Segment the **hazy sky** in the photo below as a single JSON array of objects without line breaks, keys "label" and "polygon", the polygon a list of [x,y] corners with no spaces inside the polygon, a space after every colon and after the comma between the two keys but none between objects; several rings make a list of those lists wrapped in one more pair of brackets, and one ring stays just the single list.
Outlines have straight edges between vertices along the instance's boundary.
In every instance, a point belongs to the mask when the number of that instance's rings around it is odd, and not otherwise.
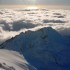
[{"label": "hazy sky", "polygon": [[3,4],[1,5],[5,4],[9,5],[7,4],[24,4],[22,5],[26,4],[29,5],[36,4],[40,4],[53,5],[51,4],[56,5],[69,5],[70,7],[70,0],[0,0],[0,5]]}]

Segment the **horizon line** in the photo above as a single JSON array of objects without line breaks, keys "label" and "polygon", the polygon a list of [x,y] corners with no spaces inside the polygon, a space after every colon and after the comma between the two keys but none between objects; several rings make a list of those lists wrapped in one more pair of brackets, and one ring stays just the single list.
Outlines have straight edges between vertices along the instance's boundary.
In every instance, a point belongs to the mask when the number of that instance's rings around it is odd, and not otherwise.
[{"label": "horizon line", "polygon": [[35,6],[39,8],[46,8],[59,9],[70,9],[70,6],[68,5],[45,5],[41,4],[37,5],[17,5],[13,4],[7,5],[8,4],[4,5],[0,5],[0,8],[25,8],[29,6]]}]

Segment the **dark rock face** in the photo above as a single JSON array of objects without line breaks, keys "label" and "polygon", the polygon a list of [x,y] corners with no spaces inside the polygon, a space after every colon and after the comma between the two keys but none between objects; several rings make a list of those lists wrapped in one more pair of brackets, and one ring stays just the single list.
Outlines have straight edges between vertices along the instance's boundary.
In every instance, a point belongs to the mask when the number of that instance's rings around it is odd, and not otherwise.
[{"label": "dark rock face", "polygon": [[0,47],[6,49],[17,51],[21,53],[22,55],[23,53],[23,55],[28,62],[29,63],[39,70],[58,70],[56,69],[64,70],[68,69],[68,70],[70,69],[69,65],[70,67],[70,57],[69,52],[70,54],[70,49],[66,40],[63,36],[62,36],[55,30],[50,27],[46,27],[48,28],[43,28],[36,31],[28,31],[24,33],[22,33],[16,36],[16,37],[9,40],[2,44]]}]

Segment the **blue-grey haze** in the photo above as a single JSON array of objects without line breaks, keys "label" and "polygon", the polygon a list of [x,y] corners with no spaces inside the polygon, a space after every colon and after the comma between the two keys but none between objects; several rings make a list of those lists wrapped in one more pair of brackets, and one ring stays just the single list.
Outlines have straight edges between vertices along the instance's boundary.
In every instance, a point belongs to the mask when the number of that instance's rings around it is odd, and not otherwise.
[{"label": "blue-grey haze", "polygon": [[10,4],[22,4],[25,5],[23,4],[27,5],[40,4],[53,5],[70,5],[70,0],[0,0],[0,5],[7,4],[7,5]]}]

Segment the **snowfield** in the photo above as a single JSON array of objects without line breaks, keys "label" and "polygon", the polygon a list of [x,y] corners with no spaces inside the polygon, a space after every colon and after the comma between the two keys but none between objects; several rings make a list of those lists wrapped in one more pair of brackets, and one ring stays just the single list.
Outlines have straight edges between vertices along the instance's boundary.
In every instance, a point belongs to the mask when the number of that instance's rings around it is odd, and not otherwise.
[{"label": "snowfield", "polygon": [[0,50],[0,70],[36,70],[36,68],[35,68],[29,64],[27,62],[23,56],[18,53],[14,51],[4,50]]},{"label": "snowfield", "polygon": [[41,9],[0,9],[0,70],[70,70],[70,10],[65,10],[63,9],[57,10],[51,9],[53,10]]}]

